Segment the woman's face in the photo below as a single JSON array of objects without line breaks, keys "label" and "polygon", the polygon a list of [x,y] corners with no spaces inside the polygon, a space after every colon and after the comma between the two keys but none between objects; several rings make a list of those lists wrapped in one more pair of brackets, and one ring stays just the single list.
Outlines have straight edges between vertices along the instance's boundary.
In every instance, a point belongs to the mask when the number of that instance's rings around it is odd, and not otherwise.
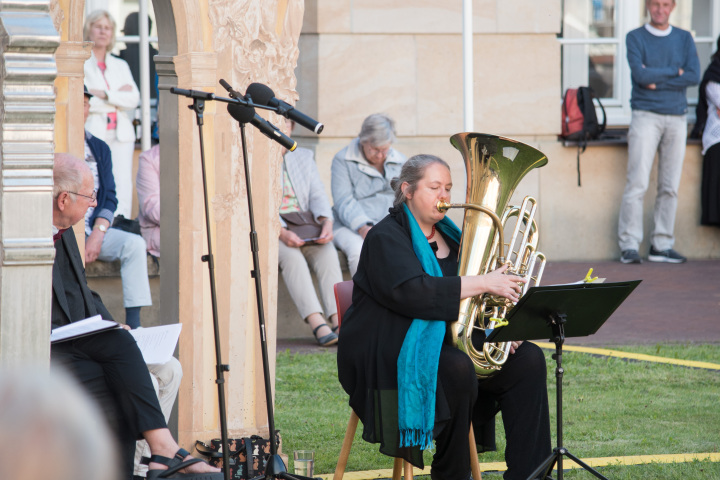
[{"label": "woman's face", "polygon": [[437,202],[441,200],[449,202],[452,185],[450,170],[443,165],[438,163],[434,163],[426,168],[424,175],[419,181],[414,192],[409,193],[409,184],[403,183],[402,187],[405,192],[407,206],[411,211],[420,225],[430,226],[440,221],[446,213],[438,211],[437,206]]},{"label": "woman's face", "polygon": [[106,47],[110,44],[113,34],[111,22],[104,16],[91,25],[89,34],[90,40],[94,42],[96,47]]},{"label": "woman's face", "polygon": [[376,167],[383,165],[386,159],[388,154],[391,147],[391,143],[387,143],[389,144],[379,146],[375,146],[368,144],[361,144],[363,154],[368,162],[372,165]]}]

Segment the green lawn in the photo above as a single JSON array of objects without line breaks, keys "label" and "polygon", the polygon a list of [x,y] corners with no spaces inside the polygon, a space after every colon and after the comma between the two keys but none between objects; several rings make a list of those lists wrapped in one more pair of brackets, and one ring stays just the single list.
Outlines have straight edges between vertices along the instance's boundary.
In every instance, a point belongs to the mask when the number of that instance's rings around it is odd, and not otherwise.
[{"label": "green lawn", "polygon": [[[654,363],[623,360],[565,351],[563,357],[565,372],[563,384],[564,418],[564,444],[572,453],[581,458],[641,455],[720,452],[720,372]],[[349,416],[346,395],[338,383],[334,352],[318,354],[295,354],[280,352],[277,357],[276,404],[276,427],[281,430],[284,452],[291,456],[294,449],[313,449],[316,453],[316,474],[333,473]],[[720,463],[707,462],[598,467],[600,472],[612,479],[720,479]],[[623,351],[720,364],[720,345],[664,345],[611,347]],[[376,446],[364,442],[360,437],[361,424],[349,459],[347,471],[373,470],[391,468],[393,460],[379,453]],[[553,441],[555,445],[555,385],[554,362],[550,357],[552,351],[546,350]],[[481,454],[480,462],[502,462],[504,447],[503,425],[497,417],[497,452]],[[585,472],[566,472],[566,478],[595,478]],[[492,480],[502,478],[501,473],[486,472],[482,477]],[[432,454],[426,451],[426,464]]]}]

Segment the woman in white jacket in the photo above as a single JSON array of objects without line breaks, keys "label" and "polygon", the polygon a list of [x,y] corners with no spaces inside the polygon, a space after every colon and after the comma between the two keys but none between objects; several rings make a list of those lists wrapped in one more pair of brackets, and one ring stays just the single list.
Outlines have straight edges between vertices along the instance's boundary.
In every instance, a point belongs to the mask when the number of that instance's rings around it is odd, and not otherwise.
[{"label": "woman in white jacket", "polygon": [[85,84],[94,96],[90,101],[90,114],[84,126],[91,134],[107,143],[112,151],[113,175],[115,180],[118,203],[115,215],[122,215],[126,218],[131,218],[131,212],[133,192],[132,175],[132,162],[135,143],[135,134],[131,119],[140,99],[139,90],[134,82],[130,68],[125,61],[110,54],[115,42],[116,23],[108,11],[96,10],[87,16],[84,26],[84,40],[94,42],[91,57],[84,63]]}]

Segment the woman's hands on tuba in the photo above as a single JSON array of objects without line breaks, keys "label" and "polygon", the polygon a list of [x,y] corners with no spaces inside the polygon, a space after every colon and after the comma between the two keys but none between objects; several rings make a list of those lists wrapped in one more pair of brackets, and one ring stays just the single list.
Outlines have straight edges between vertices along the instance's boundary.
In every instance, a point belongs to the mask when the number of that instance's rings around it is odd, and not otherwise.
[{"label": "woman's hands on tuba", "polygon": [[509,267],[507,264],[487,274],[475,276],[465,276],[461,277],[461,298],[466,298],[482,294],[489,294],[505,298],[513,302],[518,302],[522,290],[520,285],[527,282],[527,279],[519,276],[505,273]]}]

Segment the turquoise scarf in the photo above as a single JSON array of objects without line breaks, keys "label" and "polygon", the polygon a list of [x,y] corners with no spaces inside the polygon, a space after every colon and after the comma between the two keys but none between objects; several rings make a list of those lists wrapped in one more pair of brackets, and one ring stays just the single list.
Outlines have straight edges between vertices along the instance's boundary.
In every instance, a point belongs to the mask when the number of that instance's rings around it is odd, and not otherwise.
[{"label": "turquoise scarf", "polygon": [[[419,446],[422,451],[432,446],[439,356],[446,329],[446,322],[433,320],[414,319],[406,335],[397,361],[398,379],[398,416],[400,439],[400,447]],[[409,220],[411,237],[414,252],[421,263],[424,271],[430,276],[441,277],[442,273],[436,257],[426,238],[408,207],[402,204]],[[435,225],[441,231],[459,244],[461,232],[458,228],[447,216]]]}]

